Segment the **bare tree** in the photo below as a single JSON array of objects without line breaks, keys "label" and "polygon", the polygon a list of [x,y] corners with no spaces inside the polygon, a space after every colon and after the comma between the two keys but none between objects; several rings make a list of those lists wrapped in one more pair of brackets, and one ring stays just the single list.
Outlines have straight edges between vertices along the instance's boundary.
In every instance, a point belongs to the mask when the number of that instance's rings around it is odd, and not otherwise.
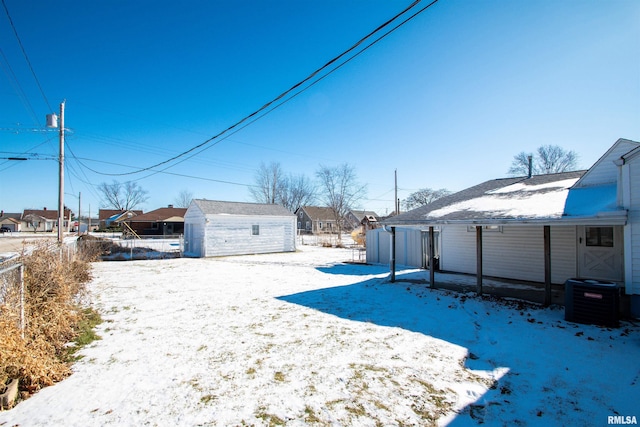
[{"label": "bare tree", "polygon": [[578,154],[572,150],[568,151],[556,145],[543,145],[538,148],[536,154],[522,152],[514,156],[511,166],[508,173],[513,176],[529,175],[529,157],[532,157],[532,165],[531,174],[547,174],[571,171],[577,169]]},{"label": "bare tree", "polygon": [[193,194],[189,191],[185,189],[180,192],[176,198],[175,197],[174,204],[178,207],[183,208],[187,208],[190,204],[193,198]]},{"label": "bare tree", "polygon": [[104,182],[99,185],[98,189],[102,194],[104,198],[103,203],[104,206],[120,210],[128,210],[133,209],[148,200],[147,196],[148,192],[140,187],[135,181],[129,181],[122,183],[114,180],[111,184]]},{"label": "bare tree", "polygon": [[576,152],[572,150],[567,151],[558,146],[552,145],[545,145],[538,148],[537,153],[537,162],[540,172],[547,174],[564,172],[577,169],[577,164],[578,156]]},{"label": "bare tree", "polygon": [[410,194],[404,201],[407,210],[413,209],[430,203],[452,193],[448,190],[443,188],[436,190],[429,188],[424,188]]},{"label": "bare tree", "polygon": [[280,164],[276,162],[272,162],[268,165],[262,162],[255,175],[255,185],[249,188],[249,190],[254,200],[259,203],[265,203],[274,204],[278,202],[282,189],[284,185],[285,177]]},{"label": "bare tree", "polygon": [[341,240],[342,227],[345,216],[366,193],[366,188],[358,183],[354,167],[345,163],[335,167],[320,166],[320,169],[316,173],[319,183],[322,201],[333,211],[335,221],[338,227],[338,239]]},{"label": "bare tree", "polygon": [[316,188],[314,184],[309,178],[302,174],[298,175],[293,175],[291,174],[285,179],[279,195],[277,202],[292,212],[295,212],[299,207],[310,205],[315,201],[316,195]]}]

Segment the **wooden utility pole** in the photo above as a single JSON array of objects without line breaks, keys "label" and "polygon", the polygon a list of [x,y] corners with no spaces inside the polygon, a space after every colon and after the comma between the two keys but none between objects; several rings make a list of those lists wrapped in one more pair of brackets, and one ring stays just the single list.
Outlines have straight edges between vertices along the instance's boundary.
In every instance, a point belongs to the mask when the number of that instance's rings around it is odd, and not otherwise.
[{"label": "wooden utility pole", "polygon": [[395,215],[398,215],[400,212],[400,203],[398,198],[398,194],[397,173],[397,169],[395,169],[394,172],[394,187],[395,191],[394,196],[394,207]]},{"label": "wooden utility pole", "polygon": [[59,182],[58,191],[59,189],[58,198],[58,227],[57,232],[58,243],[63,243],[64,217],[64,115],[65,101],[62,101],[60,105],[59,139]]},{"label": "wooden utility pole", "polygon": [[78,216],[77,214],[78,222],[78,226],[77,233],[79,237],[81,234],[81,192],[79,192],[78,211]]}]

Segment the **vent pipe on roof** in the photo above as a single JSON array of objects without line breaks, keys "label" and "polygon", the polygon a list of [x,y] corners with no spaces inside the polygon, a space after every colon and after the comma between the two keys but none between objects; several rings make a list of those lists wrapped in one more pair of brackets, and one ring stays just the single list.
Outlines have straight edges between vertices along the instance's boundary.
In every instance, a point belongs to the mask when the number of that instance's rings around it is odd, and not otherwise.
[{"label": "vent pipe on roof", "polygon": [[528,174],[527,178],[531,178],[532,176],[532,167],[533,167],[532,163],[532,159],[533,159],[532,155],[529,155],[528,158]]}]

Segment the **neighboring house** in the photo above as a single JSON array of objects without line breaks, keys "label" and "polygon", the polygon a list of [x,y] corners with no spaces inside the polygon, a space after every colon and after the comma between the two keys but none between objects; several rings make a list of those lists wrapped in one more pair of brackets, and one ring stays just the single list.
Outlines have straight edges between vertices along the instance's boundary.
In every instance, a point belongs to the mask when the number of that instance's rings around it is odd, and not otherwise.
[{"label": "neighboring house", "polygon": [[[29,231],[44,232],[50,232],[57,230],[58,218],[58,210],[49,210],[45,208],[41,210],[31,209],[24,209],[21,219],[26,223]],[[64,213],[63,229],[65,230],[69,228],[69,224],[72,214],[71,210],[65,208]]]},{"label": "neighboring house", "polygon": [[379,219],[378,215],[374,211],[358,210],[352,210],[345,216],[347,223],[351,225],[351,229],[356,229],[360,227],[365,231],[368,230],[373,229],[378,227]]},{"label": "neighboring house", "polygon": [[127,216],[117,219],[116,222],[125,222],[137,235],[171,235],[184,233],[184,218],[187,208],[174,208],[172,204],[165,208],[160,208],[143,214]]},{"label": "neighboring house", "polygon": [[[640,316],[640,143],[620,138],[588,171],[492,180],[440,199],[426,205],[383,221],[385,228],[396,227],[396,263],[423,267],[429,245],[428,230],[434,231],[434,250],[441,269],[449,271],[536,282],[563,284],[569,277],[589,278],[615,282],[624,287],[624,292],[630,296],[632,316]],[[367,262],[387,262],[389,234],[376,229],[367,235]]]},{"label": "neighboring house", "polygon": [[143,214],[143,210],[130,210],[108,209],[99,209],[98,215],[99,227],[101,229],[105,229],[113,224],[123,220],[129,217]]},{"label": "neighboring house", "polygon": [[316,234],[337,233],[338,230],[333,209],[326,207],[304,206],[297,209],[295,213],[297,220],[297,230],[301,233]]},{"label": "neighboring house", "polygon": [[17,232],[22,231],[22,228],[26,230],[28,226],[26,222],[21,220],[22,214],[20,213],[5,213],[3,210],[0,214],[0,227],[4,227],[8,228],[12,232]]},{"label": "neighboring house", "polygon": [[281,205],[217,201],[194,199],[191,203],[185,215],[184,255],[192,257],[205,257],[248,254],[285,252],[292,252],[296,250],[295,241],[295,216]]}]

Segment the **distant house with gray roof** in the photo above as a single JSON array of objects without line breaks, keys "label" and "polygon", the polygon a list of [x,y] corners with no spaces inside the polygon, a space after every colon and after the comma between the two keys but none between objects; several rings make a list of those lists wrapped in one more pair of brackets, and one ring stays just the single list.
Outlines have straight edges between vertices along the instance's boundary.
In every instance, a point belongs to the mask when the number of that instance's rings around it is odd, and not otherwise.
[{"label": "distant house with gray roof", "polygon": [[[42,231],[47,232],[51,232],[58,229],[58,210],[48,210],[46,207],[42,209],[24,209],[21,220],[28,224],[29,230],[38,232]],[[67,207],[64,208],[63,223],[63,228],[68,230],[68,228],[72,213]]]},{"label": "distant house with gray roof", "polygon": [[184,255],[190,257],[207,257],[263,253],[292,252],[296,250],[296,217],[283,206],[270,204],[217,201],[202,199],[194,199],[189,206],[184,217]]},{"label": "distant house with gray roof", "polygon": [[361,226],[363,230],[367,230],[377,228],[380,220],[379,216],[374,211],[370,211],[355,209],[348,211],[346,218],[347,222],[352,229],[359,229]]},{"label": "distant house with gray roof", "polygon": [[300,233],[315,234],[337,233],[339,228],[336,222],[334,211],[330,207],[308,206],[302,206],[296,210],[295,214],[297,218],[297,228]]},{"label": "distant house with gray roof", "polygon": [[21,219],[22,215],[21,213],[5,213],[4,211],[0,211],[0,227],[7,229],[12,232],[17,232],[22,231],[23,227],[26,230],[28,226],[28,222]]}]

